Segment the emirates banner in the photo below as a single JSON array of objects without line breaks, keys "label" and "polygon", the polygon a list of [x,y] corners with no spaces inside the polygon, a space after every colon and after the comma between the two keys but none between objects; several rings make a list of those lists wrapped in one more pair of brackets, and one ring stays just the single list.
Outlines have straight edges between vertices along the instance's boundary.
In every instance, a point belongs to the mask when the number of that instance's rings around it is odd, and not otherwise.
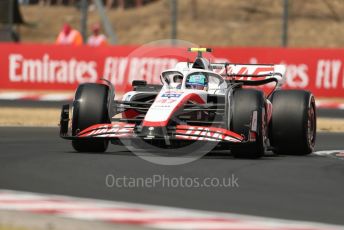
[{"label": "emirates banner", "polygon": [[[136,46],[114,46],[95,48],[83,46],[77,47],[50,45],[12,44],[2,43],[0,47],[0,90],[6,89],[21,90],[74,90],[79,84],[87,82],[100,82],[102,78],[111,81],[115,86],[117,92],[123,92],[130,89],[132,80],[145,80],[149,83],[160,83],[160,76],[161,71],[172,68],[180,61],[192,61],[195,57],[196,53],[188,53],[185,48],[177,48],[162,46],[146,46],[142,47]],[[278,64],[283,64],[287,65],[285,88],[311,90],[316,96],[325,97],[344,97],[344,49],[337,49],[265,48],[245,48],[213,47],[213,53],[204,55],[216,62],[223,62],[259,64],[271,63]]]}]

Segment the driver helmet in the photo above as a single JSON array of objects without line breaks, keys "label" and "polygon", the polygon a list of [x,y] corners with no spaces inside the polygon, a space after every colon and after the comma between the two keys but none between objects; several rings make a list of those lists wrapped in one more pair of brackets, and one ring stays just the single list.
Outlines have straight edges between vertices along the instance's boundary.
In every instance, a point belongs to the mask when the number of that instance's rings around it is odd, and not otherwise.
[{"label": "driver helmet", "polygon": [[201,90],[206,90],[207,86],[208,86],[207,77],[202,73],[196,73],[198,74],[193,74],[189,76],[186,82],[186,88]]}]

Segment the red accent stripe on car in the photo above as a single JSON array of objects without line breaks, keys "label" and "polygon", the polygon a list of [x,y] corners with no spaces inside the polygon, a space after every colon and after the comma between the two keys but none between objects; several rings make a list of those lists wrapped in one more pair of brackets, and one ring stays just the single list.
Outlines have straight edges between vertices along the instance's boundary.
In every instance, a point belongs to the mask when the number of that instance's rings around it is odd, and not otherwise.
[{"label": "red accent stripe on car", "polygon": [[198,126],[181,125],[177,125],[176,127],[177,131],[178,129],[189,130],[197,130],[204,131],[209,130],[210,132],[214,132],[221,133],[225,135],[227,135],[233,137],[242,141],[244,139],[241,135],[223,128],[217,127]]},{"label": "red accent stripe on car", "polygon": [[105,130],[109,130],[113,128],[124,128],[133,129],[135,126],[135,124],[131,124],[123,122],[114,122],[116,123],[108,124],[99,124],[93,125],[83,130],[79,133],[76,135],[80,137],[85,136],[89,133],[96,130],[100,130],[104,129]]}]

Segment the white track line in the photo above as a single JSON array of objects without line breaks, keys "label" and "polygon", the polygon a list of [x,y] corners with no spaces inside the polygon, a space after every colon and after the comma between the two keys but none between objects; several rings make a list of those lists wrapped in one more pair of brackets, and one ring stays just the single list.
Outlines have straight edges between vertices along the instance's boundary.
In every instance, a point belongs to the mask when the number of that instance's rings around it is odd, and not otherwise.
[{"label": "white track line", "polygon": [[118,202],[90,199],[84,199],[65,196],[61,196],[4,190],[0,190],[0,210],[13,210],[47,214],[82,220],[103,221],[109,223],[129,224],[160,229],[197,229],[201,230],[206,229],[218,230],[222,229],[251,230],[299,230],[303,229],[312,230],[335,230],[344,229],[344,226],[331,225],[311,222],[284,220],[272,218],[259,217],[226,213],[200,211],[196,210],[139,204],[122,202]]},{"label": "white track line", "polygon": [[344,150],[325,150],[323,151],[317,151],[312,154],[314,154],[320,156],[324,156],[340,160],[344,160]]},{"label": "white track line", "polygon": [[335,153],[344,153],[344,150],[325,150],[321,151],[317,151],[312,154],[323,156],[326,156],[331,155]]}]

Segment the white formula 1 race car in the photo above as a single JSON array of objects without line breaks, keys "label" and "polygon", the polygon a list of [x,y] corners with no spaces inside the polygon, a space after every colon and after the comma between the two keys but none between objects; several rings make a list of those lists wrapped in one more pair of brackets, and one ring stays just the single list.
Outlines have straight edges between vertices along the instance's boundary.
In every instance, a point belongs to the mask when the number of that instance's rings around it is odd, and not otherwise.
[{"label": "white formula 1 race car", "polygon": [[[215,143],[215,147],[231,151],[234,157],[259,158],[268,150],[281,154],[305,155],[312,152],[315,144],[316,132],[316,112],[314,96],[310,92],[302,90],[280,90],[286,69],[284,65],[264,64],[254,64],[211,63],[202,56],[202,52],[211,52],[210,48],[190,48],[189,51],[199,52],[194,62],[179,62],[174,68],[163,71],[160,76],[162,85],[151,85],[143,81],[132,81],[133,90],[123,95],[123,100],[114,100],[114,89],[109,81],[104,84],[92,83],[82,84],[77,88],[73,105],[71,123],[69,117],[69,105],[64,105],[61,112],[60,129],[60,137],[71,140],[75,150],[79,152],[105,152],[109,142],[116,144],[131,143],[127,140],[139,140],[145,143],[166,148],[176,148],[196,142],[210,142]],[[270,93],[266,95],[260,86],[266,84],[276,84]]]}]

